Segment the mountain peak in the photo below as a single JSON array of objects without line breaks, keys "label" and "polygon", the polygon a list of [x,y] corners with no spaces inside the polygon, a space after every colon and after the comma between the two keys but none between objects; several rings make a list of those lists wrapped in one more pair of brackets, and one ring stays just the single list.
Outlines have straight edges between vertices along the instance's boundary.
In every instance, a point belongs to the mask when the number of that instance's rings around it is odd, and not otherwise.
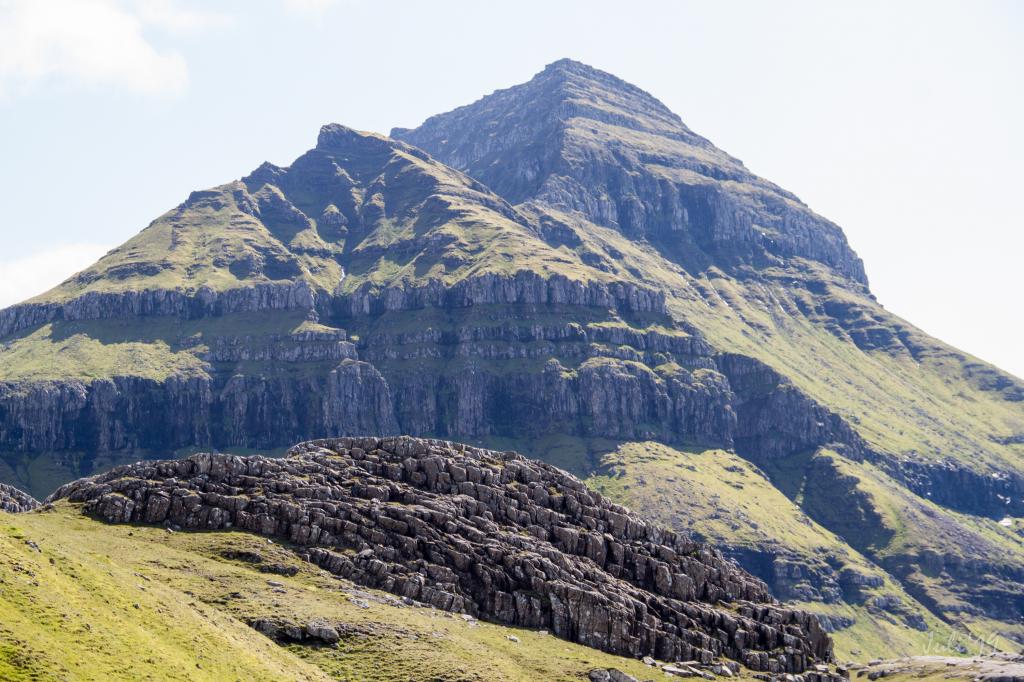
[{"label": "mountain peak", "polygon": [[672,122],[685,128],[679,116],[673,112],[662,102],[646,91],[610,73],[584,63],[568,58],[564,58],[549,64],[530,81],[520,86],[524,88],[556,78],[560,80],[562,87],[555,92],[563,99],[576,99],[585,94],[597,97],[597,101],[606,106],[633,112],[654,111],[669,118]]},{"label": "mountain peak", "polygon": [[526,83],[499,90],[471,104],[430,118],[415,130],[393,129],[392,136],[424,149],[435,158],[480,180],[512,204],[536,201],[558,210],[578,213],[594,224],[613,228],[630,238],[654,243],[665,256],[691,270],[777,267],[798,258],[822,263],[840,275],[866,286],[864,267],[837,226],[816,215],[793,194],[750,172],[743,163],[687,128],[676,114],[651,94],[611,74],[568,58],[551,63]]},{"label": "mountain peak", "polygon": [[574,71],[599,72],[599,70],[584,63],[567,57],[556,60],[546,65],[543,71]]}]

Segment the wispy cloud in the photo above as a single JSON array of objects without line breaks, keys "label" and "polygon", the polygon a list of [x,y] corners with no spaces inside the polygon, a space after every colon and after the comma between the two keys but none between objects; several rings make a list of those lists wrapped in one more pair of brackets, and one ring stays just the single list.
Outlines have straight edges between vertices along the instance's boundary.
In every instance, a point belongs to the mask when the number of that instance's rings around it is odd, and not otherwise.
[{"label": "wispy cloud", "polygon": [[189,82],[185,58],[175,49],[157,48],[144,32],[149,28],[169,32],[194,30],[222,23],[227,19],[222,15],[185,8],[170,0],[137,0],[133,2],[119,2],[115,0],[0,0],[0,94],[23,90],[43,80],[61,80],[85,87],[115,87],[146,95],[171,96],[182,93]]},{"label": "wispy cloud", "polygon": [[63,244],[46,251],[33,254],[20,258],[0,261],[0,309],[27,299],[44,292],[92,264],[110,249],[109,245],[87,244]]}]

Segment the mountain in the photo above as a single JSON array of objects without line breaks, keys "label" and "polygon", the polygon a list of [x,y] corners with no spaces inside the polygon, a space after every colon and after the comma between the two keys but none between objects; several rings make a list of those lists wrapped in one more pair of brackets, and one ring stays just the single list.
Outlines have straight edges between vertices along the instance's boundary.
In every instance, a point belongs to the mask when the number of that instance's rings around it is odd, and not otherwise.
[{"label": "mountain", "polygon": [[1024,639],[1024,383],[927,335],[883,309],[870,292],[864,269],[839,228],[696,134],[654,97],[602,71],[564,59],[530,80],[387,138],[334,125],[324,126],[315,147],[286,168],[265,164],[238,181],[196,193],[91,267],[35,299],[0,312],[0,477],[43,497],[71,479],[140,459],[188,455],[202,449],[279,454],[294,441],[331,436],[410,433],[523,452],[569,471],[606,496],[685,534],[719,547],[791,606],[818,614],[842,656],[902,654],[967,635],[1004,641]]}]

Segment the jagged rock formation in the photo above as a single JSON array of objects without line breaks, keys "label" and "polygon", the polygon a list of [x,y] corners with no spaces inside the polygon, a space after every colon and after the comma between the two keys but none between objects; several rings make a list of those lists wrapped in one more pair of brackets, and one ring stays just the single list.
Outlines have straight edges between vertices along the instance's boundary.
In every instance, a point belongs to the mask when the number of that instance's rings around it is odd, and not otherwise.
[{"label": "jagged rock formation", "polygon": [[442,441],[401,437],[322,440],[296,445],[286,459],[200,454],[180,460],[138,463],[62,486],[50,499],[85,503],[84,510],[110,522],[168,523],[195,530],[236,528],[283,538],[305,549],[309,560],[341,576],[412,599],[505,624],[548,629],[559,636],[616,654],[705,662],[724,655],[757,670],[798,673],[831,656],[831,643],[813,616],[777,605],[764,584],[727,561],[716,551],[650,523],[585,488],[580,481],[551,466],[508,452],[495,452]]},{"label": "jagged rock formation", "polygon": [[15,487],[8,484],[0,483],[0,511],[11,513],[18,513],[32,510],[38,507],[39,503],[35,498]]}]

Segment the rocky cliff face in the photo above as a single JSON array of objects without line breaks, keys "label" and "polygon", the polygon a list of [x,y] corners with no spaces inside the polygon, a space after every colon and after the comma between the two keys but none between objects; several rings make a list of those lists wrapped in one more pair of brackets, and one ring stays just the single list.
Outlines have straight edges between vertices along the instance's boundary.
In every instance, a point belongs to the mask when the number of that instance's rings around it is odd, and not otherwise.
[{"label": "rocky cliff face", "polygon": [[553,63],[528,83],[494,93],[475,103],[432,117],[414,130],[393,129],[391,135],[425,149],[440,160],[481,180],[514,204],[532,200],[569,211],[578,211],[597,224],[612,226],[631,237],[647,239],[690,268],[770,266],[798,257],[821,262],[854,281],[867,283],[862,262],[850,248],[840,228],[810,211],[793,195],[749,172],[742,164],[687,128],[677,116],[651,95],[607,73],[568,59]]},{"label": "rocky cliff face", "polygon": [[50,499],[85,503],[85,510],[110,522],[168,523],[195,530],[238,528],[281,538],[298,546],[308,559],[338,575],[412,599],[509,625],[548,629],[558,636],[617,654],[706,662],[725,655],[760,671],[800,673],[813,663],[831,658],[831,643],[813,616],[783,608],[771,600],[764,584],[723,559],[716,551],[649,523],[587,489],[580,481],[550,466],[508,452],[500,453],[447,442],[400,437],[323,440],[297,445],[285,460],[202,454],[179,460],[136,464],[63,486]]},{"label": "rocky cliff face", "polygon": [[390,387],[380,374],[367,363],[347,359],[327,366],[321,375],[254,375],[232,374],[216,376],[172,377],[162,381],[128,376],[86,381],[23,382],[0,384],[0,441],[5,449],[19,451],[76,451],[90,453],[124,450],[163,451],[195,446],[279,447],[283,433],[305,438],[310,433],[338,435],[358,429],[374,429],[382,433],[398,432]]},{"label": "rocky cliff face", "polygon": [[[284,438],[301,439],[317,434],[333,436],[370,431],[386,434],[409,432],[478,439],[497,436],[525,439],[555,432],[623,440],[654,439],[675,443],[696,442],[778,456],[831,442],[858,441],[840,420],[756,360],[715,353],[697,331],[629,321],[596,305],[549,303],[546,288],[540,287],[542,303],[449,306],[431,325],[402,329],[389,314],[409,312],[405,307],[347,319],[356,340],[342,330],[264,336],[211,334],[182,340],[182,352],[195,352],[211,371],[161,380],[127,376],[88,380],[0,382],[0,443],[7,450],[96,452],[197,447],[280,447]],[[654,319],[676,326],[663,314]]]}]

